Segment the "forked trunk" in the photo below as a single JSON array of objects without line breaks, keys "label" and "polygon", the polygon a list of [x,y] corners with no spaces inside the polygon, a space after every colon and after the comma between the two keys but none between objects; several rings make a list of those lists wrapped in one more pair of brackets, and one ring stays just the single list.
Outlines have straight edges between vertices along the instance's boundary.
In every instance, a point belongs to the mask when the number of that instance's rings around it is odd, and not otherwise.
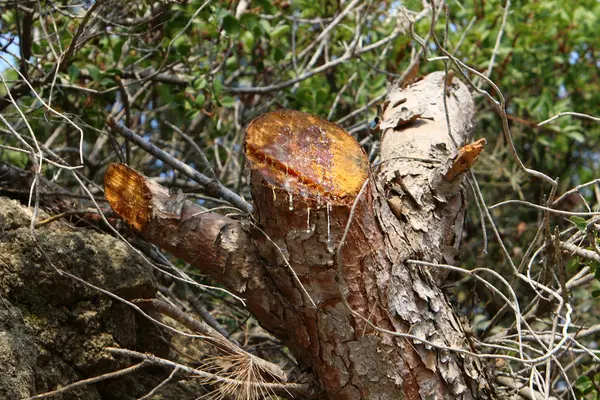
[{"label": "forked trunk", "polygon": [[[481,147],[466,149],[471,158],[453,158],[469,140],[474,107],[469,92],[459,80],[450,81],[444,94],[444,74],[434,73],[406,89],[391,91],[382,118],[381,162],[372,169],[358,143],[341,128],[313,116],[290,110],[274,111],[254,120],[247,129],[246,153],[250,169],[256,220],[238,221],[212,214],[199,214],[192,203],[173,202],[167,191],[122,165],[111,166],[105,178],[107,196],[116,212],[149,240],[198,266],[246,299],[248,308],[263,326],[288,345],[302,365],[311,369],[327,399],[392,399],[451,398],[478,399],[491,397],[489,379],[478,359],[434,346],[474,351],[449,302],[436,283],[445,275],[414,264],[408,260],[451,263],[460,241],[465,206],[460,173],[469,167]],[[446,123],[445,103],[451,125],[451,139]]]}]

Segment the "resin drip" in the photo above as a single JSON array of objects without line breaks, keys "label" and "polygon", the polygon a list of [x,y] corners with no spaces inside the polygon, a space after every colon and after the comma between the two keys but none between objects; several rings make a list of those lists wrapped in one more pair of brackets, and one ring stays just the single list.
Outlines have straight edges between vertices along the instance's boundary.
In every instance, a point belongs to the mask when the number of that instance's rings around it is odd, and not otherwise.
[{"label": "resin drip", "polygon": [[333,252],[333,242],[331,236],[331,204],[327,202],[326,209],[327,229],[327,249],[330,253]]}]

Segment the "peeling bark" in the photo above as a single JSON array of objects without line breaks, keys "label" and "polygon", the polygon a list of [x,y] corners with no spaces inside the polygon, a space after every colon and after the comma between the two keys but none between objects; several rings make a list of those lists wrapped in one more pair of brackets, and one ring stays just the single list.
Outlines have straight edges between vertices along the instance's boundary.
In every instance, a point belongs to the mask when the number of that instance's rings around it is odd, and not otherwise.
[{"label": "peeling bark", "polygon": [[[304,366],[312,369],[327,399],[395,399],[445,398],[479,399],[492,397],[489,380],[480,361],[427,346],[419,341],[386,334],[377,328],[413,335],[439,345],[472,350],[462,325],[435,280],[444,280],[444,274],[426,270],[406,261],[411,259],[451,263],[460,242],[465,205],[460,176],[450,182],[444,180],[458,149],[470,140],[474,104],[466,87],[455,78],[443,94],[443,73],[435,73],[406,88],[391,91],[382,120],[381,164],[372,172],[359,145],[343,130],[318,118],[290,110],[271,112],[249,125],[246,150],[250,168],[256,221],[239,221],[205,212],[123,166],[111,167],[105,179],[106,193],[113,209],[146,238],[204,270],[244,298],[259,322],[285,342]],[[444,95],[451,125],[452,139],[445,124]],[[133,201],[123,195],[123,187],[130,188]],[[343,246],[339,243],[348,224],[348,233]],[[120,176],[129,174],[134,186]]]}]

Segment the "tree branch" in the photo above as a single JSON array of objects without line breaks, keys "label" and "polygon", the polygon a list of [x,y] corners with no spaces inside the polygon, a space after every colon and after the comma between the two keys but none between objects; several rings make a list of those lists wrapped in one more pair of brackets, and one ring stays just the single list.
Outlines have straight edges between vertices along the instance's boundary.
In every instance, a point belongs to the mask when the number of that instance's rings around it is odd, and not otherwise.
[{"label": "tree branch", "polygon": [[172,156],[161,149],[148,142],[143,138],[134,132],[127,128],[118,124],[111,116],[106,121],[106,123],[112,131],[119,134],[134,143],[147,152],[153,155],[160,160],[172,166],[177,170],[203,186],[208,194],[215,197],[222,198],[228,201],[243,212],[252,213],[252,206],[237,194],[224,186],[217,179],[212,179],[190,167],[186,164],[176,159]]}]

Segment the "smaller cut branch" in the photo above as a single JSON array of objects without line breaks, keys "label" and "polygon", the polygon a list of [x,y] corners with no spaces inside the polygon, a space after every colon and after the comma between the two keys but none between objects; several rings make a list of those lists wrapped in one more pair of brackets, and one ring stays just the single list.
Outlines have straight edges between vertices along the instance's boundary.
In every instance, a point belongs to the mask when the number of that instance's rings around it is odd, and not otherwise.
[{"label": "smaller cut branch", "polygon": [[185,298],[196,313],[210,326],[218,332],[224,337],[229,339],[230,341],[239,346],[241,346],[234,338],[230,337],[230,333],[226,330],[206,308],[202,302],[195,295],[190,288],[188,284],[181,283],[185,294]]},{"label": "smaller cut branch", "polygon": [[483,138],[471,143],[467,144],[460,149],[454,160],[450,169],[443,178],[445,181],[450,182],[454,181],[459,175],[473,167],[477,161],[478,156],[483,150],[487,140]]},{"label": "smaller cut branch", "polygon": [[231,287],[237,288],[240,271],[246,267],[245,259],[253,249],[249,239],[238,222],[229,218],[206,210],[186,200],[182,193],[172,194],[164,187],[123,164],[110,164],[105,176],[105,195],[114,211],[135,230],[141,233],[147,240],[198,266],[215,279]]},{"label": "smaller cut branch", "polygon": [[137,232],[148,241],[166,250],[196,267],[224,286],[236,296],[244,298],[247,307],[262,323],[273,331],[286,324],[297,328],[299,322],[293,313],[287,297],[278,295],[259,260],[258,251],[245,223],[227,217],[207,210],[185,199],[181,192],[172,194],[164,187],[123,164],[111,164],[105,175],[105,195],[114,211]]}]

